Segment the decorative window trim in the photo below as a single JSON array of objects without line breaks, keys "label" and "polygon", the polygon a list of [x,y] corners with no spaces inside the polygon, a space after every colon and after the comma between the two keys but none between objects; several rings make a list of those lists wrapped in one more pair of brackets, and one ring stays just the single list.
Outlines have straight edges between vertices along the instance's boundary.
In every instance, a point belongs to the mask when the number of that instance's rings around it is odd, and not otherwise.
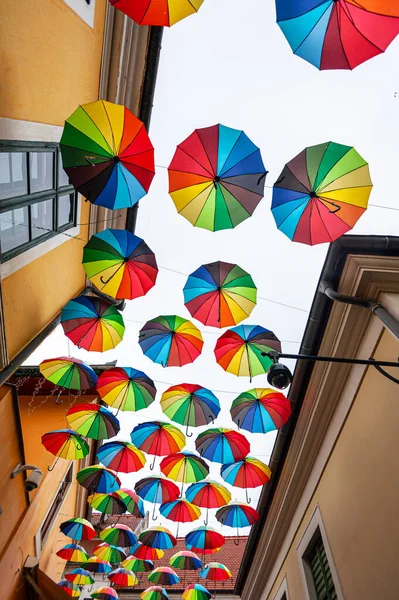
[{"label": "decorative window trim", "polygon": [[65,4],[71,8],[84,22],[92,28],[94,28],[95,8],[96,0],[64,0]]},{"label": "decorative window trim", "polygon": [[273,600],[290,600],[288,589],[288,586],[286,577],[285,576],[279,587],[276,594],[273,598]]}]

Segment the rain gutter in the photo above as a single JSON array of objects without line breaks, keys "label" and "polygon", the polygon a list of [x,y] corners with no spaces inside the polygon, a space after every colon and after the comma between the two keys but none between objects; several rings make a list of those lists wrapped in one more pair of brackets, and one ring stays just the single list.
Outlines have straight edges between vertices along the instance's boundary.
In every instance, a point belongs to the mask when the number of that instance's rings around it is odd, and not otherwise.
[{"label": "rain gutter", "polygon": [[[344,302],[361,306],[370,310],[392,331],[398,327],[398,323],[381,305],[359,298],[344,295],[336,292],[347,257],[353,254],[399,256],[399,237],[389,236],[363,236],[345,235],[330,245],[310,312],[299,352],[305,355],[317,355],[322,341],[334,301]],[[261,493],[258,507],[259,521],[252,527],[236,581],[235,593],[240,596],[243,590],[258,543],[277,487],[298,419],[315,363],[307,360],[297,361],[288,397],[292,404],[292,415],[288,423],[279,430],[269,464],[272,474],[270,480]]]}]

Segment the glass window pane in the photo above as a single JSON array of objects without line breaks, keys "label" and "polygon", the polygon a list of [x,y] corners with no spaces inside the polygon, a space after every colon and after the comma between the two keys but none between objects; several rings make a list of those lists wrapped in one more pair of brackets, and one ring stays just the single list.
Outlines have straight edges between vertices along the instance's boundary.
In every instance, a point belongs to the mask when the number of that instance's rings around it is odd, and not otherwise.
[{"label": "glass window pane", "polygon": [[29,241],[28,207],[23,207],[17,209],[1,213],[0,214],[0,242],[1,252],[3,253],[15,248]]},{"label": "glass window pane", "polygon": [[27,190],[26,154],[27,153],[15,152],[10,153],[6,152],[0,152],[0,199],[14,197],[26,194]]},{"label": "glass window pane", "polygon": [[31,205],[31,217],[32,239],[39,237],[53,230],[53,199],[51,199],[35,204]]},{"label": "glass window pane", "polygon": [[29,153],[30,167],[30,192],[32,193],[46,190],[53,189],[53,170],[54,154],[51,152],[33,152]]},{"label": "glass window pane", "polygon": [[65,225],[73,221],[73,208],[74,194],[69,194],[67,195],[59,196],[58,201],[58,227]]},{"label": "glass window pane", "polygon": [[62,166],[62,160],[61,153],[59,153],[58,166],[58,187],[69,185],[69,179],[65,171]]}]

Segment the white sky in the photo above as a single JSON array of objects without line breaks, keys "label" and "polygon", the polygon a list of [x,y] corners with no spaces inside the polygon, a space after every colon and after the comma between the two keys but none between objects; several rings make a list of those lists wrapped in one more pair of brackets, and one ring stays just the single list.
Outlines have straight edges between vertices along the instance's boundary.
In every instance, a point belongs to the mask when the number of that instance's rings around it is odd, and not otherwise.
[{"label": "white sky", "polygon": [[[272,186],[286,163],[307,146],[329,141],[352,145],[369,163],[374,186],[369,203],[397,208],[399,78],[399,39],[386,52],[352,71],[321,72],[292,53],[275,20],[274,2],[270,0],[206,0],[198,14],[165,31],[150,133],[156,152],[157,173],[148,196],[140,202],[136,233],[146,241],[156,254],[160,269],[157,284],[146,297],[129,302],[123,314],[127,327],[123,342],[115,350],[101,354],[79,351],[71,344],[71,355],[92,363],[102,363],[118,359],[118,366],[131,366],[143,370],[156,381],[159,397],[169,384],[198,383],[215,391],[223,408],[215,426],[231,426],[229,409],[234,396],[247,389],[267,386],[266,377],[256,377],[253,383],[224,372],[214,361],[213,350],[218,331],[202,327],[205,343],[203,355],[190,366],[165,369],[144,357],[137,342],[138,331],[146,320],[162,314],[176,314],[191,318],[183,303],[184,275],[167,270],[189,274],[202,264],[220,260],[239,264],[253,276],[259,296],[309,310],[328,245],[311,247],[293,243],[277,230],[270,210],[271,189],[266,187],[266,194],[253,216],[233,230],[213,233],[194,227],[178,214],[168,194],[167,167],[178,144],[197,128],[221,123],[244,131],[260,148],[268,174],[265,185]],[[296,353],[306,324],[307,313],[259,300],[248,322],[272,329],[282,341],[283,351]],[[358,234],[399,234],[399,217],[397,212],[370,206],[352,232]],[[59,329],[30,357],[26,364],[38,364],[42,359],[69,353],[66,339]],[[128,440],[131,429],[140,422],[164,417],[157,402],[139,413],[119,413],[123,429],[118,437]],[[268,463],[275,436],[270,433],[263,436],[248,434],[253,455]],[[144,470],[135,475],[123,477],[123,485],[131,485],[149,472]],[[234,498],[244,500],[245,494],[239,488],[229,488]],[[175,532],[176,525],[160,517],[155,524],[163,524]],[[219,465],[212,463],[211,476],[218,476]],[[254,506],[261,490],[251,491]],[[195,436],[189,440],[188,449],[194,449]],[[212,517],[210,525],[218,524]],[[198,520],[192,527],[203,524]]]}]

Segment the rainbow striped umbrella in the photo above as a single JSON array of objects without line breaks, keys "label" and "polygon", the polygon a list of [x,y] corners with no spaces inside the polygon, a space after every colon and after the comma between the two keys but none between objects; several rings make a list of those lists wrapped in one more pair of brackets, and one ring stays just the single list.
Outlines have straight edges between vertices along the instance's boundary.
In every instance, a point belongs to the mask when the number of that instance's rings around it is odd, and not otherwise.
[{"label": "rainbow striped umbrella", "polygon": [[56,357],[58,358],[46,359],[40,363],[39,368],[42,375],[49,381],[62,388],[82,390],[87,389],[94,388],[97,382],[97,376],[92,368],[82,361],[71,357]]},{"label": "rainbow striped umbrella", "polygon": [[82,541],[87,541],[92,539],[96,537],[96,533],[92,524],[84,518],[75,517],[61,523],[60,527],[60,531],[65,535],[75,540]]},{"label": "rainbow striped umbrella", "polygon": [[97,452],[97,457],[100,462],[108,468],[116,472],[131,473],[141,470],[146,465],[146,459],[144,454],[132,444],[128,442],[118,441],[112,441],[102,445]]},{"label": "rainbow striped umbrella", "polygon": [[215,562],[211,562],[206,565],[199,573],[200,577],[208,580],[215,581],[225,581],[232,578],[232,574],[230,570],[224,565],[220,563]]},{"label": "rainbow striped umbrella", "polygon": [[131,514],[138,518],[143,518],[145,515],[145,511],[144,504],[140,497],[132,490],[125,488],[121,488],[115,492],[123,502],[126,507],[126,512]]},{"label": "rainbow striped umbrella", "polygon": [[117,492],[107,494],[103,493],[95,493],[89,496],[87,501],[90,506],[103,514],[120,515],[124,514],[126,511],[126,506]]},{"label": "rainbow striped umbrella", "polygon": [[199,519],[201,515],[201,511],[198,507],[184,499],[180,498],[172,502],[161,504],[160,511],[165,518],[178,523],[176,537],[177,539],[179,532],[179,525],[183,522],[193,522]]},{"label": "rainbow striped umbrella", "polygon": [[144,372],[128,367],[116,367],[109,370],[105,371],[99,376],[97,384],[97,390],[102,400],[109,405],[123,411],[136,411],[141,410],[147,407],[155,400],[156,392],[156,388],[153,381]]},{"label": "rainbow striped umbrella", "polygon": [[168,594],[164,588],[160,586],[151,586],[142,592],[140,595],[141,600],[169,600],[169,598]]},{"label": "rainbow striped umbrella", "polygon": [[65,578],[72,583],[82,586],[87,585],[94,583],[94,579],[91,574],[91,573],[84,569],[80,568],[76,568],[69,572],[70,573],[65,574]]},{"label": "rainbow striped umbrella", "polygon": [[152,527],[142,531],[139,536],[139,540],[145,545],[149,546],[153,548],[160,549],[164,550],[169,549],[175,546],[177,542],[176,538],[174,537],[168,529],[160,526]]},{"label": "rainbow striped umbrella", "polygon": [[126,558],[126,554],[123,548],[107,544],[108,543],[103,542],[96,546],[93,550],[94,555],[103,560],[113,564],[122,562]]},{"label": "rainbow striped umbrella", "polygon": [[198,451],[203,457],[214,462],[223,463],[231,462],[243,459],[250,451],[250,445],[245,436],[240,433],[230,429],[220,428],[209,429],[198,435],[195,443]]},{"label": "rainbow striped umbrella", "polygon": [[48,470],[53,470],[59,458],[62,458],[68,460],[79,460],[85,457],[89,452],[89,447],[85,439],[79,434],[76,431],[68,429],[61,429],[46,433],[42,436],[41,441],[44,447],[50,452],[57,457],[54,466]]},{"label": "rainbow striped umbrella", "polygon": [[122,567],[116,569],[109,574],[108,577],[112,584],[125,587],[131,587],[137,584],[138,580],[134,573],[130,570]]},{"label": "rainbow striped umbrella", "polygon": [[184,570],[199,570],[202,566],[202,562],[197,555],[193,552],[186,550],[187,551],[182,551],[175,554],[171,557],[169,562],[172,567]]},{"label": "rainbow striped umbrella", "polygon": [[192,452],[186,450],[184,451],[167,456],[161,461],[160,466],[161,472],[167,477],[176,481],[184,483],[189,483],[201,481],[207,477],[209,473],[209,467],[203,459]]},{"label": "rainbow striped umbrella", "polygon": [[253,433],[264,433],[281,428],[288,420],[291,414],[291,406],[290,402],[282,393],[272,389],[257,388],[242,393],[233,401],[230,412],[233,420],[239,427]]},{"label": "rainbow striped umbrella", "polygon": [[96,589],[91,593],[91,597],[96,599],[97,600],[113,600],[118,599],[118,595],[117,593],[113,588],[109,587],[101,587]]},{"label": "rainbow striped umbrella", "polygon": [[134,557],[143,560],[149,560],[153,561],[162,559],[164,555],[164,551],[156,548],[151,547],[141,543],[142,542],[138,542],[130,548],[130,554]]},{"label": "rainbow striped umbrella", "polygon": [[138,541],[136,536],[133,532],[131,528],[123,524],[117,524],[109,527],[108,527],[101,531],[99,535],[101,539],[110,545],[118,546],[123,547],[127,547],[133,545]]},{"label": "rainbow striped umbrella", "polygon": [[180,582],[180,578],[177,575],[174,570],[168,567],[157,567],[153,572],[148,575],[149,581],[156,584],[165,585],[174,585]]},{"label": "rainbow striped umbrella", "polygon": [[181,366],[194,362],[202,352],[203,344],[203,339],[201,333],[197,327],[188,320],[175,315],[159,316],[147,322],[140,331],[139,338],[139,343],[144,354],[154,362],[160,364],[164,367]]},{"label": "rainbow striped umbrella", "polygon": [[107,409],[97,404],[74,404],[68,410],[66,414],[66,418],[69,426],[74,428],[77,432],[86,437],[98,440],[107,439],[116,436],[120,429],[120,425],[118,419]]},{"label": "rainbow striped umbrella", "polygon": [[183,0],[163,0],[160,2],[153,0],[146,1],[142,0],[110,0],[111,4],[121,11],[140,25],[169,27],[183,19],[197,12],[201,6],[204,0],[190,0],[190,3]]},{"label": "rainbow striped umbrella", "polygon": [[186,436],[191,437],[188,433],[188,427],[197,427],[205,425],[216,419],[220,411],[220,404],[213,392],[199,385],[187,384],[179,384],[168,388],[162,395],[161,400],[161,407],[164,413],[173,421],[186,426]]},{"label": "rainbow striped umbrella", "polygon": [[77,481],[91,493],[101,493],[106,494],[114,492],[120,488],[120,480],[115,472],[99,465],[91,465],[93,466],[85,467],[78,472],[76,477]]},{"label": "rainbow striped umbrella", "polygon": [[187,586],[182,595],[183,600],[208,600],[213,595],[206,588],[199,584],[191,584]]},{"label": "rainbow striped umbrella", "polygon": [[81,594],[81,590],[79,586],[65,579],[61,580],[57,584],[65,593],[74,598],[79,598]]},{"label": "rainbow striped umbrella", "polygon": [[214,529],[208,526],[201,526],[189,532],[185,538],[185,543],[187,548],[195,552],[202,552],[206,550],[211,551],[220,549],[225,544],[225,540],[224,536]]},{"label": "rainbow striped umbrella", "polygon": [[[257,522],[259,518],[258,512],[253,508],[247,504],[235,501],[230,503],[227,505],[220,508],[216,513],[216,519],[224,525],[237,529],[237,538],[239,535],[239,528],[251,526]],[[238,542],[234,541],[235,545],[239,545],[239,539]]]},{"label": "rainbow striped umbrella", "polygon": [[91,556],[87,561],[82,564],[82,568],[90,572],[103,574],[110,573],[112,570],[111,564],[107,561],[101,559],[96,556]]},{"label": "rainbow striped umbrella", "polygon": [[156,504],[160,504],[173,501],[178,498],[180,493],[178,487],[171,481],[159,476],[150,476],[135,483],[135,490],[140,497],[150,502],[154,503],[154,506],[152,518],[154,521],[158,519],[155,515]]},{"label": "rainbow striped umbrella", "polygon": [[143,451],[154,456],[154,460],[150,468],[152,471],[154,467],[156,456],[164,456],[178,452],[183,449],[186,443],[186,439],[183,433],[177,427],[165,422],[153,421],[137,425],[131,432],[131,440],[134,445]]},{"label": "rainbow striped umbrella", "polygon": [[218,508],[228,503],[231,499],[231,495],[226,487],[217,482],[209,480],[206,480],[191,484],[186,492],[186,497],[189,501],[198,506],[207,509],[214,508]]},{"label": "rainbow striped umbrella", "polygon": [[84,548],[77,544],[71,543],[73,544],[68,544],[64,546],[55,554],[64,560],[71,562],[77,562],[81,563],[88,560],[88,556]]},{"label": "rainbow striped umbrella", "polygon": [[271,471],[268,466],[256,458],[250,457],[245,457],[243,460],[227,464],[221,466],[221,476],[226,482],[233,486],[242,488],[246,490],[246,495],[247,503],[251,502],[247,492],[247,488],[254,488],[262,486],[268,482],[271,476]]},{"label": "rainbow striped umbrella", "polygon": [[135,573],[149,572],[154,570],[154,563],[150,560],[137,559],[130,554],[121,564],[121,566],[134,572]]}]

